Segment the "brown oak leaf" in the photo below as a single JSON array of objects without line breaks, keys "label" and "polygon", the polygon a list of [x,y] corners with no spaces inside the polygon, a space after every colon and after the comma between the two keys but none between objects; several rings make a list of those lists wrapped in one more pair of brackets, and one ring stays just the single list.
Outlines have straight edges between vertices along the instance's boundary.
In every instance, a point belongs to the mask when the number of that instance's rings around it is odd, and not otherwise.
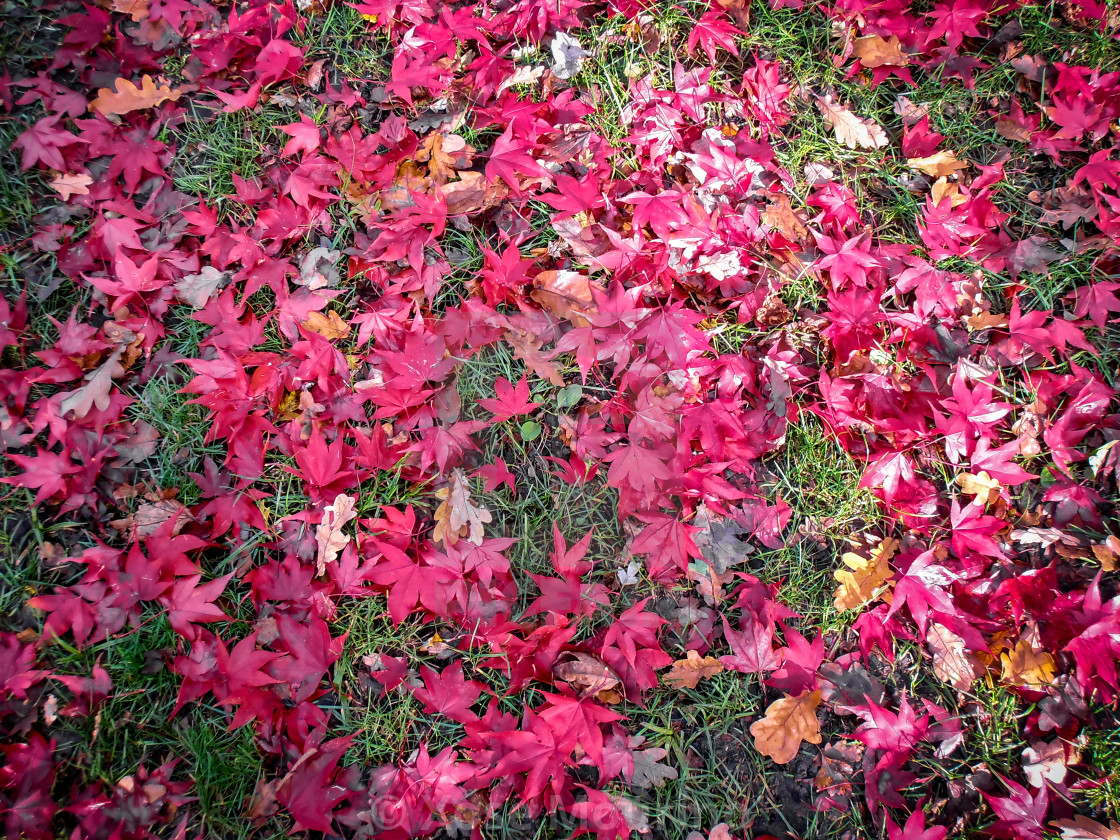
[{"label": "brown oak leaf", "polygon": [[712,657],[701,657],[696,650],[688,650],[686,659],[676,661],[668,674],[663,677],[663,682],[679,688],[696,688],[701,679],[711,678],[724,670],[722,664],[716,659]]},{"label": "brown oak leaf", "polygon": [[316,535],[317,552],[316,559],[316,575],[325,574],[327,564],[335,561],[339,553],[350,541],[350,536],[342,532],[343,526],[358,516],[355,510],[356,499],[345,494],[338,494],[332,503],[324,509],[321,522],[317,528]]},{"label": "brown oak leaf", "polygon": [[832,101],[831,97],[817,97],[817,105],[826,122],[833,127],[837,140],[849,148],[877,149],[888,145],[888,138],[882,127],[872,120],[859,117],[843,104]]},{"label": "brown oak leaf", "polygon": [[433,535],[433,539],[446,545],[454,545],[461,537],[476,545],[481,545],[484,538],[483,525],[490,522],[492,518],[490,512],[485,508],[474,505],[471,500],[469,485],[465,475],[460,468],[453,469],[449,485],[437,491],[436,496],[442,500],[434,515],[436,523]]},{"label": "brown oak leaf", "polygon": [[101,87],[97,97],[90,103],[89,110],[95,110],[105,116],[126,114],[135,111],[154,107],[166,101],[177,101],[182,92],[165,84],[157,86],[150,75],[143,75],[140,88],[128,79],[120,78],[115,80],[115,90]]},{"label": "brown oak leaf", "polygon": [[767,708],[765,716],[751,725],[750,732],[755,740],[755,746],[763,755],[768,756],[777,764],[785,764],[793,759],[803,742],[821,744],[820,724],[816,716],[816,709],[821,700],[821,692],[817,690],[807,691],[795,696],[786,696],[774,702]]}]

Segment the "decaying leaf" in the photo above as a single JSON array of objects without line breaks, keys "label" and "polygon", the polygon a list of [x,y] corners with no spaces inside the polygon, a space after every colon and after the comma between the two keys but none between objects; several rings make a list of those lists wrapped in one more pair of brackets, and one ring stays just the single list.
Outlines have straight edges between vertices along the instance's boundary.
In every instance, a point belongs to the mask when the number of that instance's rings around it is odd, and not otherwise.
[{"label": "decaying leaf", "polygon": [[889,140],[884,130],[873,120],[859,117],[845,106],[827,97],[817,97],[817,105],[826,122],[832,126],[838,141],[850,148],[876,149],[886,146]]},{"label": "decaying leaf", "polygon": [[760,753],[771,758],[778,764],[786,764],[794,758],[803,742],[821,744],[820,725],[815,713],[821,699],[821,692],[817,690],[803,692],[795,697],[787,695],[769,706],[764,717],[751,725],[750,732]]},{"label": "decaying leaf", "polygon": [[99,94],[90,104],[89,108],[105,116],[126,114],[135,111],[154,107],[168,101],[177,101],[182,91],[170,88],[167,84],[157,85],[150,75],[143,75],[140,88],[128,79],[118,78],[115,82],[115,89],[103,88],[99,90]]},{"label": "decaying leaf", "polygon": [[712,657],[701,657],[696,650],[688,650],[686,659],[676,661],[668,674],[663,677],[663,682],[681,688],[695,689],[701,680],[709,678],[725,670],[719,660]]},{"label": "decaying leaf", "polygon": [[883,540],[871,553],[870,557],[866,558],[854,552],[846,552],[841,559],[848,568],[835,571],[834,576],[840,584],[834,595],[834,602],[837,610],[846,610],[858,608],[881,596],[894,576],[894,572],[889,566],[889,560],[897,550],[898,542],[892,538]]},{"label": "decaying leaf", "polygon": [[620,685],[620,678],[607,664],[597,657],[581,652],[571,652],[566,659],[558,662],[553,668],[554,675],[579,690],[582,697],[596,695],[601,702],[619,702],[622,696],[613,690]]},{"label": "decaying leaf", "polygon": [[204,266],[199,273],[186,275],[179,279],[175,284],[176,297],[183,302],[196,309],[203,308],[213,296],[217,292],[230,280],[231,276],[228,272],[223,272],[212,266]]},{"label": "decaying leaf", "polygon": [[462,537],[474,544],[481,545],[484,538],[483,525],[490,522],[492,518],[490,513],[486,508],[475,506],[470,499],[469,482],[461,469],[455,468],[452,473],[449,485],[437,491],[436,496],[442,500],[434,515],[436,524],[433,535],[435,541],[453,545]]},{"label": "decaying leaf", "polygon": [[338,494],[330,505],[324,509],[321,521],[316,531],[317,552],[316,557],[316,574],[321,576],[325,573],[327,564],[335,561],[339,553],[350,541],[350,536],[342,532],[343,527],[358,515],[355,509],[356,499],[346,494]]}]

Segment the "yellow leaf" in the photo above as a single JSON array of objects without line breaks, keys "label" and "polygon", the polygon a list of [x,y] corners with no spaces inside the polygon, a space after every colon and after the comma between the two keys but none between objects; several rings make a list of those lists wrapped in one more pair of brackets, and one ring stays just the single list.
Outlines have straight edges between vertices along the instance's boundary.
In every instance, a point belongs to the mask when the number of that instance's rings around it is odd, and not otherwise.
[{"label": "yellow leaf", "polygon": [[967,168],[969,164],[956,158],[952,151],[942,150],[928,157],[908,159],[907,164],[910,168],[924,173],[933,177],[941,177],[950,175],[959,170]]},{"label": "yellow leaf", "polygon": [[1047,652],[1034,650],[1028,641],[1021,639],[1010,653],[1002,655],[1003,679],[1005,683],[1018,686],[1044,686],[1052,683],[1056,673],[1055,659]]},{"label": "yellow leaf", "polygon": [[960,474],[955,478],[964,493],[982,498],[989,502],[993,502],[999,495],[1002,489],[1002,485],[998,480],[994,479],[985,470],[975,474]]},{"label": "yellow leaf", "polygon": [[882,541],[877,548],[872,551],[870,559],[853,552],[845,553],[841,559],[848,568],[835,571],[834,576],[840,585],[834,594],[834,604],[838,610],[848,610],[858,608],[880,597],[886,590],[894,575],[888,562],[897,549],[898,541],[892,538],[887,538]]}]

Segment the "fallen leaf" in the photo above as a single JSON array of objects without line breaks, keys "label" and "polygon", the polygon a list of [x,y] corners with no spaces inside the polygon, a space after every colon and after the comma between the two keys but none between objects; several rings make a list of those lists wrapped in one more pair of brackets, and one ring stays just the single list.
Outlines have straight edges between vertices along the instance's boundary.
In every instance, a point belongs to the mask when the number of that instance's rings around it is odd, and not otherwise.
[{"label": "fallen leaf", "polygon": [[108,88],[100,88],[98,96],[90,103],[89,110],[95,110],[104,116],[121,115],[135,111],[154,107],[166,101],[177,101],[182,92],[165,84],[157,87],[150,75],[143,75],[140,89],[128,79],[118,78],[115,82],[115,91]]},{"label": "fallen leaf", "polygon": [[1109,572],[1116,571],[1120,566],[1120,540],[1115,536],[1110,535],[1104,542],[1093,544],[1092,549],[1094,555],[1104,571]]},{"label": "fallen leaf", "polygon": [[66,201],[74,195],[89,195],[89,186],[93,181],[92,177],[83,173],[70,174],[64,173],[58,173],[48,185]]},{"label": "fallen leaf", "polygon": [[1102,824],[1082,815],[1078,815],[1071,819],[1062,819],[1054,821],[1052,825],[1060,829],[1062,833],[1062,840],[1120,840],[1120,823],[1111,820],[1107,827]]},{"label": "fallen leaf", "polygon": [[841,558],[848,569],[837,570],[833,575],[840,585],[834,593],[834,604],[838,610],[848,610],[858,608],[878,598],[885,590],[888,583],[894,576],[894,572],[890,568],[888,562],[897,549],[898,543],[894,538],[883,539],[867,559],[854,552],[847,552]]},{"label": "fallen leaf", "polygon": [[83,418],[94,408],[103,411],[110,407],[111,399],[112,379],[125,375],[125,370],[119,361],[126,348],[120,347],[107,358],[105,362],[85,377],[85,384],[66,395],[59,403],[59,415],[64,417],[72,411],[75,418]]},{"label": "fallen leaf", "polygon": [[750,732],[755,740],[755,746],[763,755],[771,757],[776,764],[786,764],[794,758],[803,741],[813,744],[821,743],[820,725],[815,713],[821,699],[821,692],[817,690],[807,690],[795,697],[787,695],[773,703],[767,708],[765,716],[751,725]]},{"label": "fallen leaf", "polygon": [[676,661],[668,674],[663,677],[663,682],[679,688],[695,689],[701,680],[710,678],[723,671],[723,667],[719,660],[712,657],[700,657],[696,650],[688,650],[686,659]]},{"label": "fallen leaf", "polygon": [[437,491],[436,496],[442,500],[434,515],[436,524],[432,540],[453,546],[461,537],[476,545],[481,545],[484,538],[483,525],[492,521],[491,514],[486,508],[475,506],[470,499],[470,489],[465,475],[461,469],[455,468],[452,473],[449,485]]},{"label": "fallen leaf", "polygon": [[1047,782],[1060,785],[1065,779],[1068,771],[1065,746],[1061,740],[1056,740],[1050,743],[1042,742],[1034,742],[1023,751],[1021,759],[1024,773],[1032,787],[1041,788]]},{"label": "fallen leaf", "polygon": [[910,168],[936,178],[949,176],[960,170],[965,169],[969,166],[968,162],[959,160],[952,151],[942,150],[926,157],[908,159],[907,164]]},{"label": "fallen leaf", "polygon": [[998,480],[994,479],[984,470],[976,474],[967,473],[957,475],[956,480],[964,493],[985,499],[989,503],[994,502],[999,496],[1003,486]]},{"label": "fallen leaf", "polygon": [[1017,686],[1045,686],[1053,683],[1056,671],[1055,661],[1052,655],[1046,652],[1034,650],[1027,640],[1021,638],[1009,654],[1005,653],[1001,658],[1003,666],[1003,679],[1005,683]]},{"label": "fallen leaf", "polygon": [[852,46],[854,57],[858,59],[863,67],[872,69],[884,66],[906,66],[911,58],[902,49],[898,36],[891,35],[887,40],[876,34],[855,39]]},{"label": "fallen leaf", "polygon": [[940,205],[942,201],[948,198],[951,207],[956,207],[968,201],[968,197],[962,194],[957,183],[949,182],[946,178],[942,177],[936,180],[931,188],[931,196],[935,206]]},{"label": "fallen leaf", "polygon": [[196,309],[203,308],[218,290],[222,288],[231,278],[230,273],[220,271],[212,266],[204,266],[198,274],[185,275],[175,283],[176,298]]},{"label": "fallen leaf", "polygon": [[300,325],[305,329],[318,334],[329,340],[344,338],[350,334],[350,327],[334,310],[330,310],[326,316],[317,311],[310,312],[307,319]]},{"label": "fallen leaf", "polygon": [[584,317],[584,313],[593,312],[595,308],[591,291],[591,282],[588,276],[572,270],[547,270],[538,274],[534,280],[534,289],[529,295],[546,310],[557,316],[568,320],[577,327],[590,326],[590,322]]},{"label": "fallen leaf", "polygon": [[132,21],[136,23],[143,21],[149,17],[149,0],[113,0],[112,5],[112,10],[119,13],[130,15]]},{"label": "fallen leaf", "polygon": [[791,243],[799,242],[807,236],[808,230],[800,217],[793,211],[789,197],[784,194],[776,194],[771,197],[771,202],[762,213],[762,221],[770,227],[780,233],[785,239]]},{"label": "fallen leaf", "polygon": [[350,541],[350,536],[342,533],[342,528],[349,522],[358,516],[355,509],[356,499],[346,494],[338,494],[332,503],[324,509],[321,521],[316,532],[317,553],[316,558],[316,576],[325,574],[327,564],[336,561],[339,553]]},{"label": "fallen leaf", "polygon": [[582,48],[578,40],[564,32],[557,32],[551,44],[552,66],[552,73],[559,79],[567,80],[577,75],[582,65],[584,59],[591,54]]},{"label": "fallen leaf", "polygon": [[963,639],[944,626],[934,622],[930,626],[926,641],[933,657],[933,671],[938,678],[961,691],[969,691],[975,679],[975,665],[967,650]]},{"label": "fallen leaf", "polygon": [[620,678],[607,664],[597,657],[579,652],[571,652],[568,658],[557,663],[553,668],[554,675],[580,691],[580,696],[601,695],[606,692],[610,692],[620,684]]},{"label": "fallen leaf", "polygon": [[889,141],[885,131],[873,120],[860,118],[844,105],[832,101],[830,97],[820,97],[815,101],[826,122],[832,126],[838,140],[848,148],[876,149],[887,145]]}]

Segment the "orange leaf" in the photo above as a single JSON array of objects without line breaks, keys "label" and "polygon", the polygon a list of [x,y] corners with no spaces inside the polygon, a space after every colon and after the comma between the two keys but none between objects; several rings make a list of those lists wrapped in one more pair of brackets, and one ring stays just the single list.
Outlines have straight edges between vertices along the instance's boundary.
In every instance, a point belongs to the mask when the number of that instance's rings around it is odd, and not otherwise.
[{"label": "orange leaf", "polygon": [[788,695],[768,706],[765,717],[751,725],[750,732],[755,740],[755,746],[762,754],[770,757],[778,764],[785,764],[793,759],[803,742],[821,744],[820,725],[815,713],[821,699],[821,690],[804,691],[796,697]]},{"label": "orange leaf", "polygon": [[118,78],[115,82],[116,90],[100,88],[98,97],[91,102],[89,108],[98,112],[105,116],[126,114],[138,110],[154,107],[166,101],[175,101],[181,96],[181,91],[171,89],[166,83],[157,87],[151,76],[143,75],[140,89],[128,79]]},{"label": "orange leaf", "polygon": [[679,688],[696,688],[700,680],[709,678],[723,671],[723,667],[718,660],[712,657],[701,658],[696,650],[688,650],[686,659],[675,661],[671,671],[663,677],[663,683],[672,684]]}]

